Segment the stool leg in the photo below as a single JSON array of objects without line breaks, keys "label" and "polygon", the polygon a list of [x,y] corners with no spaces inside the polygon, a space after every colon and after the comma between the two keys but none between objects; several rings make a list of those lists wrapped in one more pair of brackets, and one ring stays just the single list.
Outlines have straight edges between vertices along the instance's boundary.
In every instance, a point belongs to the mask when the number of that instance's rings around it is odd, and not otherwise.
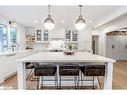
[{"label": "stool leg", "polygon": [[39,89],[39,76],[37,76],[37,89]]},{"label": "stool leg", "polygon": [[76,80],[76,76],[74,76],[74,78],[75,90],[77,87],[77,85],[76,82],[77,84]]},{"label": "stool leg", "polygon": [[79,82],[79,76],[77,76],[78,78],[77,79],[77,83],[78,89],[80,89]]},{"label": "stool leg", "polygon": [[94,75],[93,77],[93,90],[94,88]]},{"label": "stool leg", "polygon": [[56,89],[58,89],[58,85],[57,74],[55,76],[55,83]]},{"label": "stool leg", "polygon": [[79,89],[79,76],[76,76],[76,85],[77,83],[76,89]]},{"label": "stool leg", "polygon": [[82,74],[81,72],[81,86],[83,86]]},{"label": "stool leg", "polygon": [[43,89],[43,75],[41,78],[42,78],[41,82],[42,80],[41,89]]},{"label": "stool leg", "polygon": [[60,78],[59,83],[59,89],[61,89],[61,76],[58,78]]}]

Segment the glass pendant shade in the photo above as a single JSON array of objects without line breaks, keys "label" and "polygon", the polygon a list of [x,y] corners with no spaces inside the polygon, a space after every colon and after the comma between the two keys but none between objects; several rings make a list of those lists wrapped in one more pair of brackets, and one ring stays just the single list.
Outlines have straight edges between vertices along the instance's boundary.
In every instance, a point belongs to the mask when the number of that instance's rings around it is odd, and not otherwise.
[{"label": "glass pendant shade", "polygon": [[49,14],[47,18],[45,19],[44,23],[44,27],[48,30],[52,30],[55,26],[54,20],[51,18],[50,11],[50,5],[48,6],[49,8]]},{"label": "glass pendant shade", "polygon": [[75,27],[77,30],[81,30],[85,28],[86,24],[85,20],[83,19],[81,13],[81,9],[82,5],[79,5],[80,9],[80,15],[78,19],[77,19],[75,23]]},{"label": "glass pendant shade", "polygon": [[47,15],[49,16],[45,19],[44,23],[44,27],[49,30],[52,30],[55,26],[55,24],[52,18],[51,19],[51,15]]},{"label": "glass pendant shade", "polygon": [[82,30],[84,27],[85,29],[86,23],[84,19],[83,19],[81,15],[80,15],[78,19],[76,20],[75,25],[76,29],[78,30]]}]

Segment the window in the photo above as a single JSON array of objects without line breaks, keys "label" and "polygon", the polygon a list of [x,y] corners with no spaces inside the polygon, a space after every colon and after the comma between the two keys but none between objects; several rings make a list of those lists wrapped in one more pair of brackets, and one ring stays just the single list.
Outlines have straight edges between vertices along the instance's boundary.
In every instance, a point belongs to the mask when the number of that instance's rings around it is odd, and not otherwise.
[{"label": "window", "polygon": [[16,28],[14,28],[10,27],[10,40],[11,44],[10,42],[11,46],[12,47],[16,47],[16,42],[17,44],[16,39]]},{"label": "window", "polygon": [[11,28],[13,27],[8,28],[10,29],[10,31],[6,31],[8,30],[6,25],[0,24],[0,53],[7,51],[8,49],[12,49],[10,50],[13,51],[16,49],[16,44],[17,42],[16,39],[17,41],[16,36],[16,28]]},{"label": "window", "polygon": [[0,52],[4,52],[8,50],[8,45],[7,32],[7,26],[2,24],[0,24]]}]

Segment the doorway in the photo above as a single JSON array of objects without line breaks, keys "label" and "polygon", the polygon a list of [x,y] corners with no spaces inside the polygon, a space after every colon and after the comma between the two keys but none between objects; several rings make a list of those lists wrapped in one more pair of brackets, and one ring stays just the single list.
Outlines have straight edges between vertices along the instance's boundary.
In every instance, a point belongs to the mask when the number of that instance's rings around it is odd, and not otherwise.
[{"label": "doorway", "polygon": [[99,36],[97,35],[93,35],[92,38],[92,46],[93,54],[95,54],[99,55]]}]

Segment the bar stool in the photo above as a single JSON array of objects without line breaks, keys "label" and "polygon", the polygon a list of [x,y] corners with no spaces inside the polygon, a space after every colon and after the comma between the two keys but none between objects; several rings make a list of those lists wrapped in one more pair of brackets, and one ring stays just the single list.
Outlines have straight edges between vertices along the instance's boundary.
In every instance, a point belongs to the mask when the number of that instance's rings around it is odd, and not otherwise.
[{"label": "bar stool", "polygon": [[57,89],[58,84],[57,79],[57,74],[56,73],[57,67],[51,64],[46,64],[48,65],[39,65],[34,67],[34,73],[36,77],[37,75],[37,89],[39,89],[39,81],[40,77],[42,77],[42,81],[41,79],[42,83],[41,86],[43,90],[43,81],[47,81],[45,80],[43,80],[43,76],[54,76],[54,80],[49,80],[51,81],[55,81],[55,85]]},{"label": "bar stool", "polygon": [[60,88],[61,90],[61,80],[62,82],[61,76],[74,76],[75,87],[76,88],[74,89],[79,88],[79,66],[74,64],[67,64],[63,65],[60,65],[59,68],[60,82],[59,80],[60,84],[59,82]]},{"label": "bar stool", "polygon": [[[100,89],[101,87],[100,81],[98,76],[104,76],[105,74],[105,65],[84,65],[86,66],[81,66],[80,68],[81,72],[85,75],[83,76],[93,76],[93,81],[92,79],[93,83],[93,90],[94,88],[94,77],[96,76],[98,80],[99,85]],[[82,77],[82,73],[81,76],[81,82],[83,82]],[[83,83],[82,84],[83,86]]]},{"label": "bar stool", "polygon": [[30,71],[27,76],[26,80],[27,80],[32,76],[34,68],[35,65],[39,65],[39,63],[37,62],[26,62],[26,69],[30,69]]}]

